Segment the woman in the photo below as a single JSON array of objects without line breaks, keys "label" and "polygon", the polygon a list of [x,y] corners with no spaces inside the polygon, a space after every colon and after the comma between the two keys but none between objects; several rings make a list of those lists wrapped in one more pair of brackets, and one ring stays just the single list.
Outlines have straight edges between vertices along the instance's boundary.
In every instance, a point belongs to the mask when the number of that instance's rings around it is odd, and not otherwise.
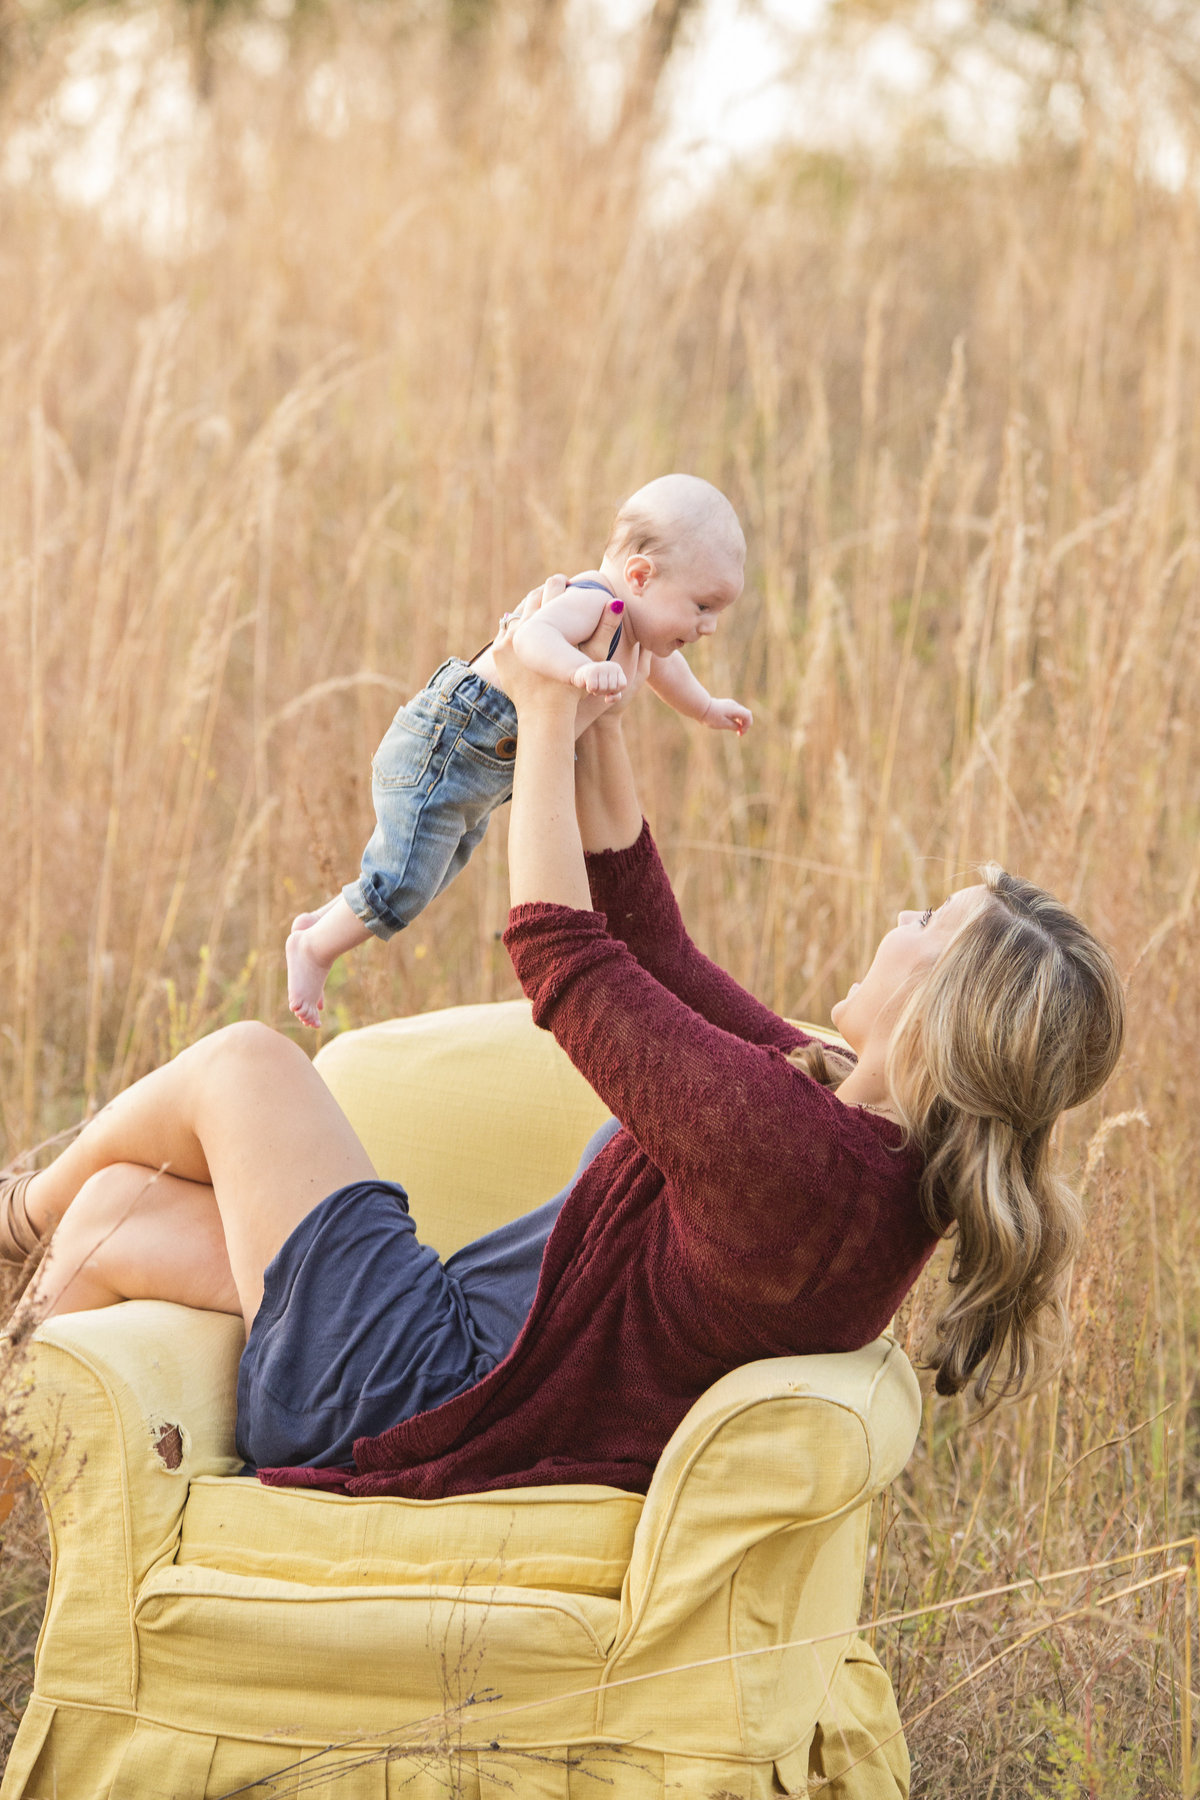
[{"label": "woman", "polygon": [[152,1296],[243,1315],[249,1336],[239,1378],[239,1450],[268,1482],[425,1497],[514,1485],[588,1480],[644,1491],[665,1441],[698,1395],[727,1369],[763,1356],[857,1348],[880,1333],[946,1230],[956,1233],[949,1296],[931,1353],[939,1391],[1012,1391],[1041,1368],[1063,1338],[1063,1286],[1080,1234],[1075,1198],[1049,1171],[1049,1139],[1059,1112],[1094,1095],[1114,1068],[1122,1034],[1122,990],[1108,953],[1050,896],[997,870],[924,914],[905,912],[832,1017],[858,1058],[837,1059],[756,1001],[690,944],[640,811],[615,711],[574,746],[575,692],[518,664],[503,620],[495,652],[521,718],[510,833],[511,916],[505,940],[535,1012],[622,1123],[603,1136],[565,1196],[443,1266],[415,1241],[402,1190],[378,1181],[361,1145],[302,1050],[260,1025],[237,1025],[201,1041],[115,1099],[50,1166],[9,1195],[11,1247],[55,1234],[27,1306],[45,1314]]}]

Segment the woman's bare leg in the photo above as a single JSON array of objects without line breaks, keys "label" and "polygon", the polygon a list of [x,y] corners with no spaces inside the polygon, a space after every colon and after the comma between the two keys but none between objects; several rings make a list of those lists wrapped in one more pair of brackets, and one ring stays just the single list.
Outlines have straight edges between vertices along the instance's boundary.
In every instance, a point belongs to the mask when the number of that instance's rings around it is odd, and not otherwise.
[{"label": "woman's bare leg", "polygon": [[[299,1047],[263,1025],[245,1022],[206,1037],[125,1091],[98,1114],[50,1167],[36,1176],[25,1197],[30,1219],[43,1237],[57,1226],[89,1179],[118,1163],[163,1172],[212,1190],[222,1227],[230,1269],[248,1329],[261,1302],[263,1271],[295,1226],[326,1195],[345,1184],[375,1176],[368,1156],[321,1078]],[[138,1207],[155,1204],[152,1189]]]},{"label": "woman's bare leg", "polygon": [[197,1308],[242,1315],[241,1303],[228,1258],[223,1228],[211,1187],[131,1164],[115,1163],[86,1180],[57,1229],[16,1316],[37,1322],[54,1314],[97,1309],[128,1299],[161,1298]]}]

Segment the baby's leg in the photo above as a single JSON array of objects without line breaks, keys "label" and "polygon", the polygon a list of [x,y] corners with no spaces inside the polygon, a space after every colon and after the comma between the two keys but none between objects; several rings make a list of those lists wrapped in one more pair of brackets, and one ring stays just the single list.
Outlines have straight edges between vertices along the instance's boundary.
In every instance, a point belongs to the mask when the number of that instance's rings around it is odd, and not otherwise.
[{"label": "baby's leg", "polygon": [[292,920],[291,931],[300,931],[308,929],[327,913],[336,903],[336,899],[331,899],[315,911],[299,914]]},{"label": "baby's leg", "polygon": [[[413,841],[419,831],[423,804],[423,782],[443,731],[440,695],[423,692],[399,709],[372,761],[372,792],[377,822],[363,855],[359,885],[363,892],[380,890],[389,896],[402,881],[413,855]],[[315,912],[297,915],[286,943],[289,1007],[303,1023],[319,1029],[325,981],[335,959],[376,933],[369,931],[342,893]],[[385,912],[380,918],[379,936],[387,938],[407,922],[407,918],[389,918]]]},{"label": "baby's leg", "polygon": [[[445,706],[440,690],[428,690],[398,711],[372,762],[372,791],[377,824],[363,852],[360,876],[306,928],[294,929],[287,945],[290,1008],[307,1024],[318,1027],[325,979],[336,957],[373,934],[386,941],[410,924],[465,864],[482,836],[492,810],[511,794],[515,722],[493,717],[468,697],[462,703],[467,715]],[[371,931],[360,920],[367,912],[374,918]]]},{"label": "baby's leg", "polygon": [[341,895],[312,917],[315,923],[303,928],[294,927],[286,942],[289,1006],[301,1021],[316,1029],[320,1023],[324,984],[332,964],[342,954],[366,941],[371,935]]}]

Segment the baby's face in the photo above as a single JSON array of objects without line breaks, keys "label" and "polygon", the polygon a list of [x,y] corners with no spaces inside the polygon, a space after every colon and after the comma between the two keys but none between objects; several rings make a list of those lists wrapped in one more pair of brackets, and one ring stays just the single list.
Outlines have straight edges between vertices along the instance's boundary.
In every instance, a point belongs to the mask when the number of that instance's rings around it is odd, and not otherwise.
[{"label": "baby's face", "polygon": [[631,621],[639,643],[661,658],[714,633],[720,615],[741,595],[744,577],[742,562],[723,551],[696,550],[690,553],[678,552],[641,582],[627,581],[632,596],[630,602]]}]

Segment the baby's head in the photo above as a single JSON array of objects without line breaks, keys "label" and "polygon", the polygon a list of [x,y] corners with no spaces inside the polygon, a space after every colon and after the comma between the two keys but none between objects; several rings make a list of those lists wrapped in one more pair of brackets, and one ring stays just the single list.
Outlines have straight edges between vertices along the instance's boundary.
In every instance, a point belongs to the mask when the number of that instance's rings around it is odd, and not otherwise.
[{"label": "baby's head", "polygon": [[625,604],[632,635],[655,655],[664,656],[713,632],[718,617],[742,592],[746,543],[736,513],[727,498],[709,482],[695,476],[673,473],[653,480],[634,493],[618,510],[600,568]]}]

